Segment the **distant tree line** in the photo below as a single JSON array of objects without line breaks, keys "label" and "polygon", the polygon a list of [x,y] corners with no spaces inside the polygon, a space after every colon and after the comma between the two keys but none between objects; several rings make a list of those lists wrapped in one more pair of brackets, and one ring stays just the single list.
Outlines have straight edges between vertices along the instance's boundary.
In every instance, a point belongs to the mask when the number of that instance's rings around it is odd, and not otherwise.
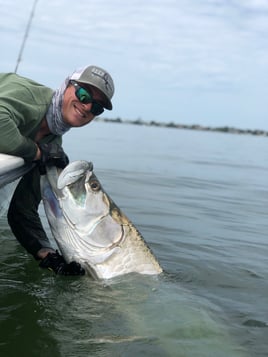
[{"label": "distant tree line", "polygon": [[203,131],[221,132],[225,133],[240,134],[246,134],[260,136],[268,136],[268,132],[266,131],[255,129],[256,130],[246,129],[240,129],[226,126],[220,127],[213,127],[203,126],[196,124],[189,125],[185,124],[180,124],[172,122],[167,123],[154,121],[146,122],[139,118],[135,120],[120,119],[119,117],[114,119],[106,118],[96,118],[95,120],[97,121],[117,123],[127,124],[140,125],[149,126],[162,127],[180,129],[196,130]]}]

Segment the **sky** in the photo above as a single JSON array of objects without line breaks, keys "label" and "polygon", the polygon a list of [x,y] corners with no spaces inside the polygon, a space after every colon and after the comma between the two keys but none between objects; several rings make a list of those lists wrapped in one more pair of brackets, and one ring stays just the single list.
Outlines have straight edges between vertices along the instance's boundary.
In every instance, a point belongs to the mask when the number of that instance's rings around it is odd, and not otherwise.
[{"label": "sky", "polygon": [[[17,73],[56,89],[75,69],[92,64],[105,68],[113,77],[115,84],[114,107],[113,111],[105,111],[103,117],[185,124],[189,125],[196,124],[213,127],[227,126],[236,128],[268,130],[268,0],[90,0],[38,0]],[[0,72],[14,72],[33,5],[35,0],[0,0],[1,17],[0,30]]]}]

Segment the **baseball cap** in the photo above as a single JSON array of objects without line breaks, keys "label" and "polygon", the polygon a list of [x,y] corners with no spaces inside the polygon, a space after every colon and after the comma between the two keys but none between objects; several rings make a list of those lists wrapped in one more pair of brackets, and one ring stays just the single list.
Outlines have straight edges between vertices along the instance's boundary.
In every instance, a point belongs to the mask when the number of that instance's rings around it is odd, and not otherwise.
[{"label": "baseball cap", "polygon": [[113,80],[109,73],[105,70],[95,65],[91,65],[77,70],[71,75],[70,79],[78,82],[91,85],[97,88],[104,94],[106,101],[104,104],[104,107],[109,110],[112,110],[112,106],[111,99],[114,93],[114,85]]}]

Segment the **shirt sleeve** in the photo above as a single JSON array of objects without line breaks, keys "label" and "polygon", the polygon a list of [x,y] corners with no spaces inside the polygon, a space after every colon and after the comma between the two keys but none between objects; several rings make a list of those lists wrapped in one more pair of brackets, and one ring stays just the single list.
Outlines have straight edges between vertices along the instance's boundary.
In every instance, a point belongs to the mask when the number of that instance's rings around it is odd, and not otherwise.
[{"label": "shirt sleeve", "polygon": [[14,121],[6,110],[0,110],[0,131],[1,135],[0,146],[0,152],[3,153],[18,156],[23,158],[27,161],[32,161],[36,155],[37,149],[35,142],[33,140],[22,135],[21,134]]}]

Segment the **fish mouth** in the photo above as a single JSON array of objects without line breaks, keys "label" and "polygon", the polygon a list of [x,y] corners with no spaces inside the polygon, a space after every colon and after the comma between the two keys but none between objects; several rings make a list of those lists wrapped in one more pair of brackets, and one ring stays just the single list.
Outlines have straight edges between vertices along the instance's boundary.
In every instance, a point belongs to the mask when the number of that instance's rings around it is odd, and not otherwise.
[{"label": "fish mouth", "polygon": [[70,162],[63,170],[58,169],[58,176],[56,180],[53,181],[57,183],[56,184],[57,188],[61,190],[66,186],[66,187],[77,181],[81,178],[84,177],[88,171],[88,175],[91,175],[93,171],[93,162],[81,161]]}]

